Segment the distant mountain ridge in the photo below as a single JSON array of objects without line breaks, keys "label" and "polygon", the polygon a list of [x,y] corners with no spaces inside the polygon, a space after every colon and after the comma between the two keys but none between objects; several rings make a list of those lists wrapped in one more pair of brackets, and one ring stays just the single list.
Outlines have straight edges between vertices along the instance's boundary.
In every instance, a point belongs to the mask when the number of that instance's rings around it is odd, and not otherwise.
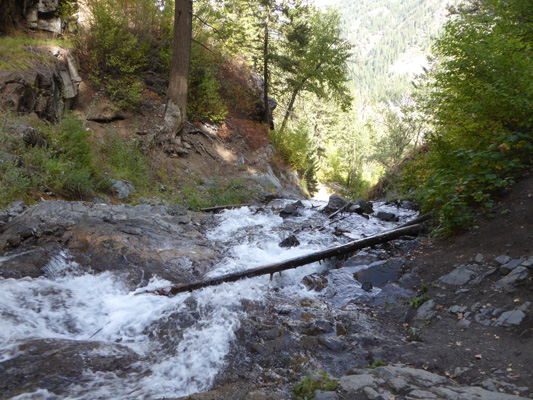
[{"label": "distant mountain ridge", "polygon": [[342,28],[347,38],[355,47],[351,75],[354,86],[360,94],[374,101],[395,100],[409,89],[409,83],[415,73],[422,73],[422,67],[427,61],[426,56],[430,51],[432,39],[439,34],[448,14],[447,9],[448,4],[456,4],[459,0],[376,0],[337,0],[329,2],[341,10],[342,20]]}]

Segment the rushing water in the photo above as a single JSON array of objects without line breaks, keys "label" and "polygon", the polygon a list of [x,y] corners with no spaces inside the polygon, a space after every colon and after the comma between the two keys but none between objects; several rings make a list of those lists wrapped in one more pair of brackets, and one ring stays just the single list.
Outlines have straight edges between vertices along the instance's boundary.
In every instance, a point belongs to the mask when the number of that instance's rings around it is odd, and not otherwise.
[{"label": "rushing water", "polygon": [[[45,275],[39,278],[9,279],[0,280],[0,363],[21,355],[21,346],[31,340],[52,339],[104,344],[98,351],[110,356],[125,348],[138,358],[131,365],[131,372],[116,371],[95,373],[88,369],[84,371],[80,381],[68,387],[68,399],[112,398],[117,399],[153,399],[167,397],[178,397],[209,390],[217,374],[223,369],[237,329],[246,316],[241,306],[243,300],[261,302],[274,288],[290,298],[314,297],[320,295],[307,289],[300,283],[304,276],[325,270],[328,264],[315,263],[277,275],[271,280],[266,276],[203,289],[190,294],[181,294],[172,298],[140,293],[146,290],[166,286],[169,282],[153,278],[148,286],[131,292],[117,275],[109,273],[93,274],[82,272],[82,268],[71,260],[68,253],[62,252],[48,262]],[[216,216],[217,224],[206,234],[227,256],[207,274],[214,276],[296,257],[355,239],[392,229],[398,224],[352,214],[336,223],[326,220],[324,215],[316,211],[326,204],[316,201],[306,201],[301,217],[281,218],[275,210],[276,202],[264,211],[246,207],[228,211]],[[375,210],[392,211],[400,216],[401,223],[413,217],[414,212],[375,203]],[[42,387],[36,392],[20,395],[17,399],[60,398]],[[282,249],[278,244],[296,230],[300,246]],[[352,279],[352,296],[357,295],[360,285]],[[342,280],[342,273],[337,272],[331,281]],[[334,235],[335,228],[345,230],[343,235]],[[277,206],[282,207],[285,203],[278,201]]]}]

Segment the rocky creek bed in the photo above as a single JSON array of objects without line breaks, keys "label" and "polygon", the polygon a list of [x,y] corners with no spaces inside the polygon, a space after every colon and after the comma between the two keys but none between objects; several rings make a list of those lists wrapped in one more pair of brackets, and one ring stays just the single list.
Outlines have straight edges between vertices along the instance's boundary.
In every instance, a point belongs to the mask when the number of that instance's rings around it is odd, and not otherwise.
[{"label": "rocky creek bed", "polygon": [[[336,391],[316,393],[316,399],[414,399],[421,398],[502,399],[532,396],[528,382],[532,375],[531,254],[527,240],[503,248],[492,245],[491,252],[473,245],[471,251],[450,255],[455,261],[427,267],[444,256],[431,240],[409,237],[362,251],[345,260],[328,260],[270,277],[260,277],[169,298],[139,293],[171,283],[180,284],[307,253],[311,251],[391,229],[414,217],[417,212],[377,202],[371,214],[358,205],[334,222],[318,211],[326,205],[315,202],[274,201],[268,205],[225,211],[220,217],[193,213],[176,206],[141,205],[137,206],[50,201],[28,208],[19,201],[1,214],[0,258],[2,325],[0,332],[0,398],[109,398],[276,399],[293,399],[292,387],[303,377],[325,371],[341,381]],[[287,246],[279,245],[293,235]]]}]

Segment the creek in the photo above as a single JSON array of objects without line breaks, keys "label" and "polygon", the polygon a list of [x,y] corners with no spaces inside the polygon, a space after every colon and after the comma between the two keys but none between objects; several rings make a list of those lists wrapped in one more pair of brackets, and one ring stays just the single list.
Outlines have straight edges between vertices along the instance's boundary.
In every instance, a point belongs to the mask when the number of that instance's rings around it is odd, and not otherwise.
[{"label": "creek", "polygon": [[[19,386],[19,393],[0,398],[27,399],[109,399],[155,399],[185,396],[204,391],[251,368],[258,358],[275,356],[276,351],[263,351],[258,347],[244,355],[239,349],[250,349],[250,343],[258,341],[247,337],[251,320],[269,319],[269,309],[276,308],[282,318],[301,314],[302,304],[319,303],[325,313],[335,314],[349,307],[357,297],[378,295],[382,289],[363,290],[353,274],[388,256],[385,251],[360,252],[358,259],[364,261],[339,269],[339,260],[311,264],[270,277],[262,276],[169,297],[143,293],[172,283],[154,276],[147,284],[132,290],[119,274],[111,272],[92,272],[75,261],[67,249],[63,249],[51,258],[44,267],[42,276],[0,280],[0,363],[7,380],[4,385]],[[394,212],[399,218],[399,222],[386,222],[372,216],[367,217],[353,213],[344,214],[335,223],[319,210],[327,204],[319,200],[303,201],[298,214],[283,218],[278,213],[290,201],[276,200],[264,208],[246,207],[227,211],[209,218],[205,235],[224,256],[205,275],[211,277],[288,259],[393,229],[416,216],[417,212],[382,203],[374,203],[374,211]],[[316,290],[302,282],[311,277],[325,278],[324,289]],[[321,340],[333,345],[339,332],[324,327]],[[322,324],[317,317],[311,322],[300,315],[299,324],[309,331]],[[280,247],[279,243],[294,233],[300,244],[291,248]],[[9,372],[21,366],[31,369],[32,382],[26,382],[22,372]],[[236,362],[247,366],[241,371],[228,371],[229,367],[238,369]],[[9,260],[10,254],[5,254],[0,260],[0,264]],[[41,361],[35,363],[38,354]]]}]

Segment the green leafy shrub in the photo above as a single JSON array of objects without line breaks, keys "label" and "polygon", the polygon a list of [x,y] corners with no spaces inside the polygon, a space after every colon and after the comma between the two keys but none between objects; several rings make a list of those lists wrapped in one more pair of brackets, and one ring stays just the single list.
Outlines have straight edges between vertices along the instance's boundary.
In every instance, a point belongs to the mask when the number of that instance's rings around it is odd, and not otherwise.
[{"label": "green leafy shrub", "polygon": [[109,170],[113,178],[120,179],[125,179],[130,181],[134,184],[136,188],[140,190],[149,188],[152,182],[149,166],[149,160],[142,153],[134,141],[123,141],[121,137],[116,135],[107,134],[104,141],[100,146],[101,154],[103,157],[103,162]]},{"label": "green leafy shrub", "polygon": [[303,180],[303,184],[310,193],[315,193],[318,184],[316,176],[317,167],[316,150],[311,138],[311,134],[308,126],[304,123],[300,123],[294,130],[288,128],[281,132],[277,131],[271,131],[271,137],[272,143],[284,161],[298,172],[299,177]]},{"label": "green leafy shrub", "polygon": [[422,97],[423,111],[434,120],[434,132],[428,141],[428,150],[401,168],[398,177],[403,193],[417,198],[424,212],[438,210],[441,223],[435,234],[447,234],[472,226],[476,210],[493,206],[493,198],[504,188],[512,184],[526,167],[531,164],[533,116],[531,109],[533,98],[533,86],[523,83],[532,81],[533,65],[530,61],[532,40],[533,22],[523,21],[521,16],[531,12],[527,2],[516,0],[503,3],[495,0],[488,0],[474,6],[468,3],[455,10],[457,17],[448,22],[443,35],[434,46],[435,62],[425,81],[429,93]]},{"label": "green leafy shrub", "polygon": [[26,198],[32,186],[30,177],[23,170],[19,168],[12,162],[4,159],[0,155],[0,207],[4,207],[17,199]]},{"label": "green leafy shrub", "polygon": [[167,80],[172,56],[172,28],[173,2],[165,2],[164,5],[148,0],[133,0],[125,2],[117,2],[110,0],[90,0],[89,5],[93,15],[90,31],[83,46],[86,50],[84,54],[91,69],[91,78],[96,84],[104,87],[110,98],[122,108],[136,108],[144,98],[144,80],[148,72],[163,72]]},{"label": "green leafy shrub", "polygon": [[295,386],[293,391],[297,398],[301,400],[306,400],[313,399],[315,390],[331,391],[335,391],[339,385],[338,381],[330,378],[327,373],[323,372],[313,376],[303,377],[297,385]]},{"label": "green leafy shrub", "polygon": [[221,89],[219,71],[219,66],[222,62],[221,57],[213,53],[208,52],[203,48],[199,46],[193,46],[191,57],[191,65],[189,79],[189,86],[187,110],[188,114],[195,119],[204,121],[205,120],[217,123],[222,123],[227,115],[227,107],[220,94]]}]

